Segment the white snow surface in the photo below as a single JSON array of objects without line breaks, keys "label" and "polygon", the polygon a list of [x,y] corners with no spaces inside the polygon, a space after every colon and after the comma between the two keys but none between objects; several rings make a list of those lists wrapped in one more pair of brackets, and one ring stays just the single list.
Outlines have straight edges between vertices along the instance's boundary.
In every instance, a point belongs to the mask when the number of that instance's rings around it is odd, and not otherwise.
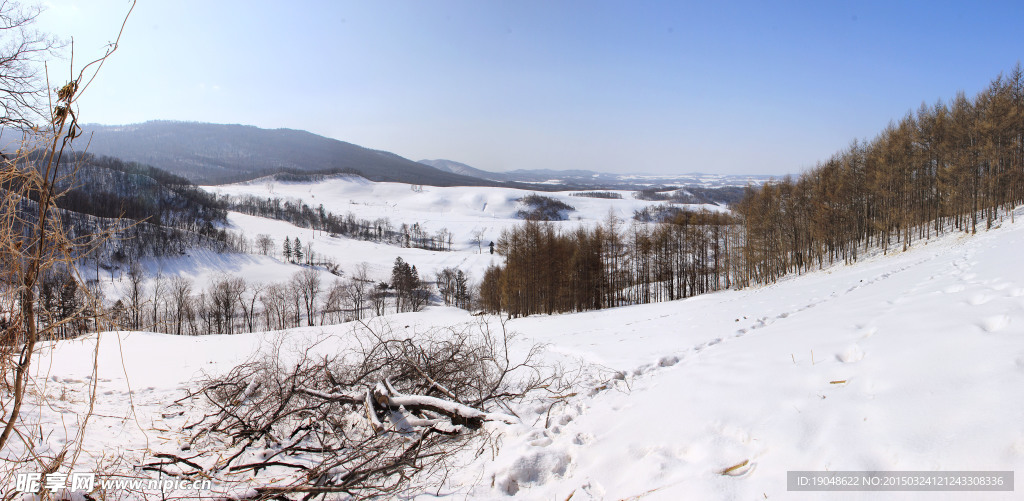
[{"label": "white snow surface", "polygon": [[[157,274],[166,279],[180,275],[193,279],[195,293],[207,289],[214,280],[224,275],[239,276],[250,282],[283,283],[304,267],[286,262],[280,256],[283,240],[299,238],[304,247],[311,244],[315,254],[340,265],[343,276],[350,276],[357,266],[365,263],[370,279],[389,281],[395,259],[400,258],[416,267],[420,277],[430,282],[441,269],[455,267],[467,272],[472,282],[479,281],[490,264],[503,264],[503,257],[489,254],[488,243],[497,241],[503,229],[523,224],[514,214],[522,207],[516,200],[533,193],[558,199],[577,209],[568,213],[568,220],[552,222],[560,229],[568,231],[579,226],[592,227],[607,220],[610,213],[627,225],[637,210],[666,203],[637,200],[633,191],[619,190],[622,200],[572,196],[580,191],[546,192],[490,187],[418,187],[415,191],[409,184],[372,182],[357,176],[338,176],[315,182],[282,182],[265,178],[238,184],[203,187],[217,194],[280,198],[304,203],[314,208],[322,204],[327,211],[342,217],[351,212],[359,219],[387,218],[396,230],[401,225],[419,223],[431,236],[444,227],[454,235],[453,251],[432,251],[331,235],[285,222],[229,211],[227,229],[253,239],[261,233],[274,239],[274,255],[220,254],[206,250],[191,249],[183,256],[140,259],[147,278],[143,286],[150,291]],[[82,269],[83,277],[100,279],[108,304],[125,295],[127,266],[108,271],[87,266]],[[721,205],[679,205],[694,210],[726,211]],[[328,284],[336,278],[320,268],[323,281]],[[474,234],[480,233],[482,244],[472,242]]]},{"label": "white snow surface", "polygon": [[[508,322],[508,329],[520,333],[519,350],[531,342],[544,343],[545,361],[585,365],[588,375],[607,384],[587,383],[565,400],[530,402],[517,410],[523,425],[488,424],[488,429],[501,434],[499,451],[468,458],[446,483],[421,498],[478,499],[753,499],[1021,499],[1015,492],[787,492],[787,470],[1024,470],[1024,270],[1019,257],[1024,244],[1024,223],[1005,221],[1002,227],[971,237],[953,234],[886,256],[876,255],[849,266],[838,266],[766,286],[709,294],[677,301],[583,313],[522,318]],[[129,455],[176,445],[186,418],[173,403],[201,374],[225,372],[280,336],[299,346],[306,339],[328,335],[343,345],[349,325],[247,335],[184,337],[147,333],[102,333],[97,407],[86,434],[86,464],[114,451]],[[58,343],[34,366],[51,406],[31,408],[55,428],[72,432],[84,401],[97,335]],[[479,320],[453,308],[432,307],[423,312],[384,317],[392,326],[409,332]],[[387,246],[366,250],[378,266],[390,266]],[[454,206],[501,205],[506,195],[495,193],[495,199]],[[387,213],[389,197],[381,192],[378,210]],[[746,461],[748,465],[724,476],[721,471]],[[410,262],[417,264],[409,249],[397,249]],[[234,224],[245,225],[243,216],[231,215]],[[56,448],[62,439],[57,432],[50,439]],[[334,196],[335,203],[348,204],[344,196]]]},{"label": "white snow surface", "polygon": [[[600,190],[620,194],[622,199],[603,199],[571,195],[585,190],[548,192],[492,187],[443,187],[419,186],[415,192],[408,184],[370,181],[357,176],[341,176],[313,182],[285,182],[263,179],[244,183],[203,187],[213,193],[231,195],[251,195],[264,198],[274,197],[301,201],[314,208],[322,204],[327,211],[342,216],[350,212],[363,219],[389,218],[396,228],[403,223],[409,224],[418,223],[432,233],[444,227],[453,232],[463,246],[468,247],[472,230],[483,229],[488,240],[496,240],[502,228],[523,223],[514,216],[520,207],[516,200],[533,193],[563,201],[577,210],[567,213],[568,219],[554,224],[571,228],[581,224],[591,224],[606,220],[610,210],[616,217],[628,222],[633,216],[634,211],[665,203],[639,200],[631,190]],[[708,204],[686,206],[693,210],[705,209],[723,212],[724,207]]]},{"label": "white snow surface", "polygon": [[[432,251],[339,237],[278,221],[231,212],[228,217],[229,229],[243,234],[251,239],[260,234],[270,235],[276,243],[278,253],[285,238],[299,238],[304,245],[312,243],[314,252],[339,264],[344,272],[350,273],[356,265],[366,262],[371,279],[388,281],[395,258],[399,257],[417,268],[421,277],[431,281],[436,272],[447,267],[457,267],[468,273],[473,280],[479,280],[488,265],[503,263],[502,258],[488,254],[488,243],[497,241],[503,229],[523,224],[514,214],[522,207],[516,200],[533,193],[557,199],[574,207],[566,220],[552,223],[566,231],[581,226],[591,227],[607,221],[609,213],[628,225],[635,211],[666,203],[638,200],[630,190],[611,190],[623,199],[608,199],[572,196],[581,191],[546,192],[490,187],[441,187],[423,186],[414,191],[408,184],[369,181],[358,176],[338,176],[315,182],[286,182],[264,179],[237,184],[203,187],[209,191],[224,195],[242,195],[300,201],[314,208],[322,204],[327,211],[342,217],[350,212],[360,219],[388,218],[396,230],[400,225],[419,223],[430,235],[446,227],[454,236],[453,252]],[[277,260],[258,258],[267,271],[265,282],[280,281],[300,268]],[[693,210],[726,211],[725,207],[707,204],[678,205]],[[197,284],[208,283],[211,275],[205,268],[195,273]],[[163,266],[178,270],[180,266],[148,260],[151,273]],[[253,260],[248,256],[230,265],[248,271],[245,263]],[[482,244],[471,243],[474,233],[482,234]],[[258,272],[246,277],[260,277]]]}]

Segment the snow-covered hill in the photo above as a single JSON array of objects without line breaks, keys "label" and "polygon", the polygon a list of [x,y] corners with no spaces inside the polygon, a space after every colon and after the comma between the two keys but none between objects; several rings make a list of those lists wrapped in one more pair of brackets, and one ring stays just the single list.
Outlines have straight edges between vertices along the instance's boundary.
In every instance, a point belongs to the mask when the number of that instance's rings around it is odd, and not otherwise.
[{"label": "snow-covered hill", "polygon": [[[340,215],[351,213],[362,219],[388,218],[394,225],[418,223],[431,232],[446,228],[456,235],[458,249],[468,249],[474,232],[480,231],[487,241],[496,240],[502,229],[523,223],[515,214],[522,206],[516,201],[535,192],[511,188],[414,186],[400,183],[371,182],[359,177],[345,176],[313,182],[281,182],[264,179],[246,183],[204,187],[218,195],[251,195],[264,198],[275,197],[300,201],[314,208],[322,204],[327,211]],[[638,200],[632,190],[619,190],[609,192],[619,195],[619,199],[577,197],[578,191],[545,192],[538,194],[559,200],[577,209],[568,213],[568,220],[555,223],[566,228],[606,221],[610,214],[627,223],[632,219],[635,211],[665,204],[661,202]],[[687,205],[690,209],[727,210],[718,204]]]},{"label": "snow-covered hill", "polygon": [[[574,314],[522,318],[507,322],[508,329],[521,333],[520,343],[545,342],[543,359],[585,369],[575,394],[518,408],[522,425],[487,425],[500,439],[498,449],[473,457],[423,498],[513,499],[1017,499],[1015,492],[799,493],[786,491],[787,470],[1018,470],[1024,468],[1024,290],[1024,270],[1018,257],[1024,244],[1024,224],[1005,221],[1003,227],[971,237],[952,234],[888,256],[876,255],[851,266],[840,266],[763,287],[709,294],[679,301]],[[184,409],[173,403],[199,374],[224,372],[279,333],[191,338],[144,333],[102,334],[96,412],[86,437],[86,464],[115,449],[131,459],[147,450],[174,450],[182,438],[180,427],[200,409]],[[98,336],[59,343],[34,367],[52,406],[35,408],[51,428],[73,434],[92,369],[89,361]],[[484,200],[455,190],[398,196],[399,187],[377,186],[372,190],[376,205],[361,200],[365,209],[387,214],[397,205],[413,207],[436,224],[475,226],[487,221],[486,203],[496,216],[508,213],[508,194],[497,191]],[[413,333],[435,326],[480,321],[463,311],[434,307],[422,312],[384,317],[396,330]],[[296,329],[282,334],[291,342],[327,336],[341,344],[354,325]],[[315,200],[340,206],[354,203],[352,182],[338,182],[331,191],[318,191]],[[274,185],[273,194],[313,197],[306,185]],[[253,185],[226,190],[272,189]],[[726,476],[720,472],[746,462]]]}]

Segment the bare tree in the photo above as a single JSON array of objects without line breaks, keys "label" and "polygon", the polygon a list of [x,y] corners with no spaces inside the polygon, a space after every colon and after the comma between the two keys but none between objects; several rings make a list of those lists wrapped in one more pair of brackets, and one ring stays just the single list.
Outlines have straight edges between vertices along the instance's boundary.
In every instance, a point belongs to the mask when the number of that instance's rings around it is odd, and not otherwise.
[{"label": "bare tree", "polygon": [[[266,285],[260,282],[250,282],[247,287],[239,291],[239,302],[243,310],[244,319],[249,333],[255,331],[258,318],[256,310],[256,304],[260,299]],[[247,299],[244,294],[247,289],[250,294]]]},{"label": "bare tree", "polygon": [[484,240],[484,236],[488,228],[484,227],[482,228],[474,228],[471,233],[471,238],[470,243],[477,245],[478,249],[478,254],[482,252],[482,244]]},{"label": "bare tree", "polygon": [[235,316],[242,303],[241,298],[247,287],[244,278],[231,276],[225,274],[218,277],[212,282],[209,292],[215,329],[217,333],[231,334],[235,332]]},{"label": "bare tree", "polygon": [[368,267],[367,263],[363,262],[356,266],[355,270],[347,282],[347,296],[354,312],[355,319],[358,320],[362,318],[362,311],[368,296],[369,290],[373,284],[369,278]]},{"label": "bare tree", "polygon": [[148,330],[159,332],[163,330],[160,326],[160,318],[159,314],[160,306],[166,304],[164,297],[166,290],[166,281],[161,271],[158,271],[152,280],[151,297],[151,322]]},{"label": "bare tree", "polygon": [[293,279],[288,282],[286,289],[288,296],[290,311],[293,316],[290,326],[294,327],[301,326],[302,314],[303,294],[294,276]]},{"label": "bare tree", "polygon": [[127,313],[129,322],[129,328],[136,331],[142,327],[142,312],[145,301],[144,297],[145,293],[145,272],[137,262],[133,262],[129,267],[129,271],[127,275],[128,281],[122,288],[122,296],[126,302]]},{"label": "bare tree", "polygon": [[435,280],[436,286],[446,306],[449,306],[455,302],[455,283],[456,273],[454,268],[445,268],[436,272]]},{"label": "bare tree", "polygon": [[263,308],[266,325],[268,329],[284,329],[291,326],[291,314],[289,308],[290,287],[283,284],[272,284],[266,288],[260,298]]},{"label": "bare tree", "polygon": [[347,293],[347,284],[341,280],[336,278],[328,289],[326,297],[320,311],[320,325],[324,325],[328,323],[341,323],[345,318],[344,312],[348,298]]},{"label": "bare tree", "polygon": [[46,84],[39,67],[48,57],[53,56],[62,45],[55,37],[40,32],[32,26],[41,12],[41,8],[37,6],[23,6],[13,1],[2,1],[0,5],[0,75],[0,126],[26,130],[38,124],[39,120],[48,118],[43,100],[46,96]]},{"label": "bare tree", "polygon": [[191,306],[190,302],[193,288],[193,281],[187,277],[181,276],[174,276],[171,280],[170,288],[171,302],[175,324],[175,334],[181,335],[183,325],[186,320],[191,314]]},{"label": "bare tree", "polygon": [[304,258],[305,260],[305,264],[309,265],[313,265],[315,262],[315,253],[313,249],[313,243],[309,241],[306,245],[306,249]]},{"label": "bare tree", "polygon": [[322,284],[319,274],[315,269],[307,268],[295,274],[292,279],[294,286],[302,300],[302,303],[305,309],[307,322],[307,326],[313,326],[316,313],[316,301],[318,296],[321,291]]},{"label": "bare tree", "polygon": [[460,308],[468,309],[470,302],[470,292],[469,279],[463,271],[457,268],[449,267],[438,271],[436,274],[436,286],[446,306],[453,305]]},{"label": "bare tree", "polygon": [[270,255],[273,251],[276,244],[271,236],[267,234],[258,234],[255,242],[256,248],[261,255]]}]

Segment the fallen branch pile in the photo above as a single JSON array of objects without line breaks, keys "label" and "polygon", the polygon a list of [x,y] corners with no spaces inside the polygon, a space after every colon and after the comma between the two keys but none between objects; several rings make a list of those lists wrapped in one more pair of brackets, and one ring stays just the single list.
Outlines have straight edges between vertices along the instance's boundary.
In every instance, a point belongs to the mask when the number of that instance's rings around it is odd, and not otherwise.
[{"label": "fallen branch pile", "polygon": [[308,499],[333,493],[345,493],[358,498],[393,496],[416,488],[414,478],[443,478],[451,468],[451,459],[486,422],[518,423],[509,404],[536,389],[546,388],[555,376],[544,375],[536,363],[538,347],[530,348],[521,363],[510,363],[509,336],[504,330],[494,337],[485,322],[475,326],[439,330],[412,338],[378,333],[367,326],[355,334],[359,347],[336,354],[320,354],[316,345],[294,354],[283,354],[279,343],[271,353],[233,368],[226,376],[209,379],[179,402],[207,403],[211,411],[184,428],[190,437],[177,451],[157,453],[143,469],[172,477],[215,479],[224,494],[245,499]]}]

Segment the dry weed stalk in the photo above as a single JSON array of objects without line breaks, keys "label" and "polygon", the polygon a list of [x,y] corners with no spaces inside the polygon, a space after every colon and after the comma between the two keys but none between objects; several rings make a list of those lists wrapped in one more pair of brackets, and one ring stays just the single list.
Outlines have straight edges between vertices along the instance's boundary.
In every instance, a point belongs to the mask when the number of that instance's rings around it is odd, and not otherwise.
[{"label": "dry weed stalk", "polygon": [[[40,447],[57,430],[48,430],[26,417],[25,408],[33,389],[46,387],[30,371],[41,347],[71,324],[83,325],[88,319],[99,325],[98,313],[94,298],[62,318],[44,320],[38,310],[39,283],[49,274],[58,271],[72,274],[78,281],[75,259],[111,238],[110,231],[71,237],[65,216],[58,208],[58,200],[73,186],[78,167],[72,144],[81,134],[76,111],[76,103],[104,63],[116,50],[124,26],[122,22],[121,32],[103,56],[87,64],[65,85],[48,93],[49,107],[32,111],[48,118],[48,123],[32,125],[24,123],[18,148],[13,152],[0,152],[0,308],[0,465],[0,485],[9,486],[12,475],[18,470],[51,473],[76,462],[95,394],[95,376],[90,391],[89,412],[79,420],[76,437],[70,437],[58,451],[39,453]],[[39,395],[39,409],[43,407],[48,397],[43,390]]]}]

